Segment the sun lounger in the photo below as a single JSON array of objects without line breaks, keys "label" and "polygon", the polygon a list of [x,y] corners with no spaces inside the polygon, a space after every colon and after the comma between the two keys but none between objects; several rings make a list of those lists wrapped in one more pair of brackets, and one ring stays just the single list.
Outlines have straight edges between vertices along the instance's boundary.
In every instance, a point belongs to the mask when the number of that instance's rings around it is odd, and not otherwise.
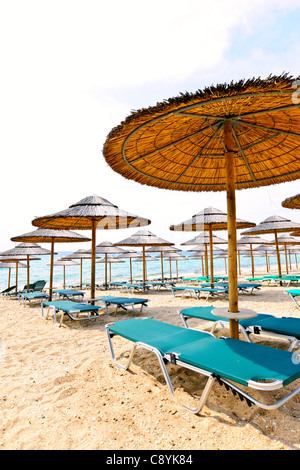
[{"label": "sun lounger", "polygon": [[43,302],[49,298],[49,295],[44,292],[30,292],[28,293],[22,293],[19,298],[19,302],[22,298],[22,302],[24,306],[25,305],[25,301],[28,301],[29,303],[30,304],[35,301]]},{"label": "sun lounger", "polygon": [[85,293],[81,291],[78,291],[70,289],[57,289],[52,292],[58,295],[58,299],[60,300],[61,298],[70,300],[78,298],[82,300],[84,296]]},{"label": "sun lounger", "polygon": [[212,297],[213,298],[218,298],[223,297],[228,294],[228,287],[217,287],[213,288],[209,287],[204,287],[198,286],[200,287],[188,286],[180,286],[172,287],[171,285],[171,289],[174,296],[176,298],[175,294],[177,291],[182,292],[182,298],[186,293],[190,294],[190,296],[195,296],[198,301],[201,294],[203,292],[206,296],[205,300],[207,300]]},{"label": "sun lounger", "polygon": [[[88,320],[93,321],[100,316],[99,310],[101,307],[97,306],[79,303],[74,302],[69,300],[60,300],[56,301],[49,301],[41,303],[42,313],[42,317],[47,320],[51,308],[53,310],[54,318],[54,322],[57,323],[57,313],[61,311],[61,316],[59,326],[61,326],[63,322],[64,316],[67,315],[70,319],[75,320]],[[46,316],[44,317],[44,307],[48,307]],[[81,315],[84,314],[84,316]]]},{"label": "sun lounger", "polygon": [[[253,294],[254,291],[260,290],[260,288],[262,285],[263,284],[254,283],[248,282],[250,283],[240,283],[237,285],[238,291],[239,293],[252,294]],[[227,283],[221,282],[223,283],[217,283],[216,282],[215,287],[223,287],[228,288],[228,283]],[[205,284],[201,284],[202,287],[205,287],[211,285],[207,283]]]},{"label": "sun lounger", "polygon": [[[184,405],[190,411],[197,413],[202,409],[216,380],[241,398],[246,400],[249,407],[253,404],[268,410],[276,409],[300,392],[300,386],[273,405],[268,405],[259,401],[239,387],[243,386],[262,391],[269,391],[281,389],[297,380],[300,376],[300,357],[290,352],[229,338],[219,339],[208,333],[197,330],[187,329],[148,318],[146,319],[132,319],[106,325],[106,330],[112,358],[115,365],[124,370],[129,368],[136,348],[141,347],[151,351],[156,355],[171,395],[174,399],[174,391],[166,364],[171,363],[191,370],[208,377],[208,379],[197,406],[194,408]],[[115,334],[134,343],[126,365],[122,365],[116,361],[112,340]]]},{"label": "sun lounger", "polygon": [[135,312],[135,306],[140,305],[140,313],[142,310],[142,308],[147,306],[148,299],[132,298],[125,297],[107,296],[102,296],[100,297],[95,300],[100,301],[104,303],[106,310],[106,311],[109,316],[109,311],[108,307],[111,305],[115,305],[115,316],[118,308],[122,308],[123,310],[127,311],[130,305]]},{"label": "sun lounger", "polygon": [[6,295],[7,294],[13,291],[16,291],[17,286],[15,285],[13,286],[11,286],[7,288],[2,291],[1,292],[2,299],[4,297],[5,299]]},{"label": "sun lounger", "polygon": [[300,307],[300,303],[299,305],[300,299],[300,289],[289,289],[291,290],[287,290],[286,292],[296,305],[299,309]]},{"label": "sun lounger", "polygon": [[[258,313],[256,317],[249,319],[243,319],[239,320],[239,327],[240,331],[244,336],[247,341],[252,342],[249,336],[250,334],[261,335],[259,334],[288,340],[290,344],[289,351],[291,351],[300,345],[300,319],[291,317],[276,317],[272,315]],[[201,320],[210,321],[214,323],[210,331],[213,334],[218,325],[224,328],[229,328],[229,319],[217,316],[212,313],[214,307],[210,306],[206,306],[204,307],[195,307],[183,309],[178,312],[186,328],[188,328],[187,319],[194,318]]]}]

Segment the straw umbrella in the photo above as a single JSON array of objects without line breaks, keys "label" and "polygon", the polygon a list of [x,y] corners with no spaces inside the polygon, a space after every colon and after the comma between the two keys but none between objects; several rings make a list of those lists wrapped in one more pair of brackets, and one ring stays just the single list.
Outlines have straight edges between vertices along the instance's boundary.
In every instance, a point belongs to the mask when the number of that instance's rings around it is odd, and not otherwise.
[{"label": "straw umbrella", "polygon": [[162,279],[164,279],[163,259],[165,253],[172,252],[174,252],[181,251],[176,248],[172,246],[152,246],[154,247],[150,247],[145,250],[146,254],[150,252],[151,254],[151,252],[155,253],[156,252],[160,252],[161,265],[161,269]]},{"label": "straw umbrella", "polygon": [[187,260],[187,258],[183,255],[177,252],[164,252],[163,258],[164,257],[165,259],[169,259],[170,274],[170,278],[172,278],[172,263],[171,265],[172,260],[176,261],[176,269],[177,279],[178,277],[178,261],[181,260]]},{"label": "straw umbrella", "polygon": [[295,209],[300,209],[300,193],[292,197],[290,197],[286,199],[282,202],[282,206],[286,208]]},{"label": "straw umbrella", "polygon": [[243,236],[238,240],[237,241],[237,246],[239,246],[239,244],[245,245],[249,245],[250,249],[251,264],[252,272],[252,277],[254,277],[255,273],[254,265],[253,252],[253,245],[258,245],[271,243],[267,241],[262,239],[258,236],[254,235],[250,235],[248,236]]},{"label": "straw umbrella", "polygon": [[146,280],[146,271],[145,250],[146,247],[159,246],[171,246],[175,244],[170,242],[169,242],[157,236],[151,232],[146,230],[140,230],[129,237],[115,244],[117,246],[142,247],[143,263],[143,283],[145,286]]},{"label": "straw umbrella", "polygon": [[71,205],[68,209],[52,214],[37,218],[32,221],[32,225],[45,228],[87,230],[91,230],[92,237],[91,250],[91,298],[95,298],[95,279],[96,229],[101,230],[120,229],[132,227],[139,227],[149,225],[151,221],[122,210],[102,197],[94,195],[85,198],[76,203]]},{"label": "straw umbrella", "polygon": [[103,153],[108,164],[117,172],[140,183],[161,188],[186,191],[227,191],[227,201],[229,253],[229,298],[230,336],[238,338],[238,319],[245,315],[238,309],[236,238],[236,212],[235,189],[252,188],[280,183],[300,178],[300,111],[298,101],[293,99],[295,94],[295,78],[284,74],[280,76],[270,76],[264,80],[260,79],[242,80],[236,83],[222,84],[192,93],[182,93],[177,97],[165,100],[148,109],[144,108],[131,114],[118,126],[111,130],[104,144]]},{"label": "straw umbrella", "polygon": [[118,258],[122,259],[125,258],[125,259],[128,258],[129,259],[130,267],[130,282],[132,283],[133,276],[132,275],[132,259],[139,258],[139,257],[142,258],[142,254],[137,252],[134,250],[128,248],[125,250],[127,251],[122,254],[118,255]]},{"label": "straw umbrella", "polygon": [[66,243],[85,242],[90,241],[90,239],[81,235],[77,234],[76,232],[63,230],[43,229],[36,229],[36,230],[11,238],[12,241],[36,242],[43,243],[51,243],[50,266],[49,295],[49,300],[52,300],[53,280],[54,248],[54,243]]},{"label": "straw umbrella", "polygon": [[[96,254],[104,254],[105,272],[105,286],[107,286],[108,279],[108,275],[107,271],[108,263],[107,259],[108,255],[119,254],[123,254],[127,251],[115,246],[110,242],[108,241],[104,241],[97,245],[95,250]],[[89,250],[86,252],[91,253],[92,251],[93,250]]]},{"label": "straw umbrella", "polygon": [[[8,288],[10,287],[11,269],[16,268],[16,263],[14,262],[0,262],[0,269],[7,269],[9,270],[8,279]],[[26,268],[26,265],[20,262],[18,262],[18,268]]]},{"label": "straw umbrella", "polygon": [[269,245],[263,244],[253,248],[254,253],[256,251],[261,252],[265,254],[266,262],[267,273],[268,273],[270,268],[269,265],[269,258],[268,254],[272,254],[275,253],[276,256],[276,252],[273,251],[275,250]]},{"label": "straw umbrella", "polygon": [[5,256],[8,261],[10,255],[19,256],[24,256],[27,261],[27,290],[29,293],[30,275],[30,265],[29,261],[33,259],[41,259],[37,256],[46,255],[50,255],[50,251],[39,246],[38,244],[30,242],[25,243],[21,243],[15,246],[14,248],[3,253],[1,255]]},{"label": "straw umbrella", "polygon": [[79,263],[74,261],[70,259],[64,259],[62,258],[55,261],[54,261],[53,265],[56,266],[63,266],[63,288],[65,288],[66,284],[65,267],[68,266],[75,266],[75,265],[79,266]]},{"label": "straw umbrella", "polygon": [[[209,232],[210,260],[210,269],[211,287],[214,288],[213,263],[213,231],[222,230],[227,230],[228,221],[227,214],[215,208],[210,207],[204,209],[196,214],[192,216],[192,218],[185,221],[179,224],[170,226],[170,230],[177,231],[199,231],[200,229]],[[256,226],[254,223],[248,222],[240,219],[236,219],[236,229],[242,229],[252,227]]]},{"label": "straw umbrella", "polygon": [[[293,238],[292,236],[288,235],[283,235],[278,237],[278,245],[283,245],[285,254],[286,266],[286,271],[287,275],[289,273],[288,264],[288,258],[287,247],[290,246],[295,245],[299,245],[300,243],[300,241],[297,240],[297,238]],[[274,242],[275,244],[275,239]]]},{"label": "straw umbrella", "polygon": [[[217,243],[220,244],[227,244],[228,242],[210,232],[209,233],[205,232],[202,232],[192,239],[185,242],[181,244],[182,246],[189,245],[203,245],[205,248],[205,270],[207,278],[209,274],[208,271],[208,246],[210,246],[210,253],[213,253],[213,244]],[[211,279],[213,279],[213,271],[211,271]],[[212,267],[212,262],[211,264],[211,269]],[[190,226],[193,227],[193,225]]]},{"label": "straw umbrella", "polygon": [[[158,261],[158,260],[149,255],[145,254],[145,257],[138,257],[132,260],[134,261],[132,262],[143,263],[143,274],[145,269],[145,280],[146,279],[148,279],[147,268],[147,262]],[[144,279],[143,281],[143,285],[145,285]],[[145,268],[144,267],[145,265]]]},{"label": "straw umbrella", "polygon": [[[95,264],[100,263],[105,263],[105,265],[106,269],[108,264],[109,266],[109,270],[110,274],[109,279],[111,282],[111,265],[114,263],[122,263],[126,262],[122,260],[117,258],[110,254],[106,254],[105,258],[95,262],[97,263]],[[107,284],[107,280],[106,278],[106,282]]]},{"label": "straw umbrella", "polygon": [[64,259],[76,259],[80,260],[80,288],[81,288],[83,283],[82,279],[83,271],[83,261],[84,259],[88,259],[91,260],[91,254],[86,251],[87,250],[80,249],[70,254],[63,257],[61,258]]},{"label": "straw umbrella", "polygon": [[[2,252],[1,254],[0,252],[0,261],[3,262],[11,262],[15,263],[15,271],[16,269],[15,276],[15,283],[16,287],[15,289],[17,293],[18,285],[18,274],[19,262],[22,261],[27,261],[27,279],[28,277],[29,264],[28,261],[28,256],[24,255],[13,254],[13,253],[6,254],[6,252]],[[32,255],[29,255],[29,260],[39,260],[42,259]],[[6,250],[12,253],[13,249],[12,248],[11,250]],[[28,287],[28,281],[27,284],[27,289]]]},{"label": "straw umbrella", "polygon": [[278,233],[289,232],[295,230],[300,229],[300,224],[291,221],[283,217],[275,215],[267,218],[255,227],[249,229],[245,232],[242,233],[242,235],[247,235],[271,234],[275,234],[275,242],[277,258],[278,270],[278,274],[280,278],[282,274],[281,271],[281,264],[279,248],[278,239]]}]

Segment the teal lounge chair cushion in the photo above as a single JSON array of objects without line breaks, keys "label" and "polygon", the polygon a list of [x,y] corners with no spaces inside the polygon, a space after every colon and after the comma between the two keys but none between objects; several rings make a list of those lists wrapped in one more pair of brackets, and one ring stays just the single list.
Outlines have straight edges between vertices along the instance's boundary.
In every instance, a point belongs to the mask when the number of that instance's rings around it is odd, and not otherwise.
[{"label": "teal lounge chair cushion", "polygon": [[111,303],[119,305],[128,304],[139,304],[148,302],[148,299],[130,298],[126,297],[108,296],[101,296],[101,300],[102,300],[108,303]]},{"label": "teal lounge chair cushion", "polygon": [[74,313],[88,311],[97,311],[99,310],[99,306],[88,305],[86,304],[78,303],[71,301],[61,300],[63,301],[51,301],[45,302],[44,301],[43,306],[49,307],[53,307],[57,310],[59,310],[63,311],[67,313]]}]

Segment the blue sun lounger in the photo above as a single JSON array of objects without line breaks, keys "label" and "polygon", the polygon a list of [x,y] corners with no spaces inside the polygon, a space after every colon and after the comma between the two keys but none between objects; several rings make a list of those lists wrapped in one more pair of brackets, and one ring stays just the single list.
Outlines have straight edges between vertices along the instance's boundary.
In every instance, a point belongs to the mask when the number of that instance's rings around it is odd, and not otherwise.
[{"label": "blue sun lounger", "polygon": [[300,302],[300,289],[289,289],[291,290],[287,290],[286,292],[296,305],[299,309],[300,308],[300,304],[298,302],[298,297]]},{"label": "blue sun lounger", "polygon": [[[57,323],[57,313],[61,311],[61,316],[59,326],[61,326],[65,315],[74,320],[88,320],[93,321],[100,316],[99,310],[101,307],[97,306],[79,303],[74,302],[69,300],[60,300],[56,301],[49,301],[41,303],[42,313],[42,317],[47,320],[51,308],[53,310],[54,318],[54,322]],[[47,313],[44,318],[44,307],[48,307]],[[83,316],[82,314],[87,314]]]},{"label": "blue sun lounger", "polygon": [[[146,319],[132,319],[106,325],[106,330],[112,358],[115,365],[124,370],[129,368],[136,348],[141,347],[154,353],[158,360],[172,398],[174,398],[174,389],[166,365],[170,363],[189,369],[195,372],[208,377],[208,379],[197,406],[194,408],[184,405],[188,410],[197,413],[202,409],[216,380],[241,398],[246,400],[249,407],[253,404],[268,410],[276,409],[300,392],[300,386],[276,403],[269,405],[260,402],[239,387],[243,386],[260,391],[271,391],[280,389],[292,383],[300,377],[300,356],[290,352],[261,345],[229,338],[218,339],[209,333],[197,330],[187,329],[148,318]],[[112,339],[116,335],[133,342],[133,346],[126,365],[118,363],[115,356]]]},{"label": "blue sun lounger", "polygon": [[[250,334],[259,335],[264,335],[288,340],[290,344],[289,351],[291,351],[300,345],[300,319],[291,317],[276,317],[272,315],[258,313],[256,317],[249,319],[243,319],[239,320],[239,327],[240,331],[244,336],[247,341],[252,342],[249,336]],[[210,331],[213,334],[218,325],[224,328],[229,328],[229,319],[217,316],[212,313],[214,306],[206,306],[204,307],[195,307],[183,309],[178,312],[182,320],[185,327],[188,329],[187,320],[192,318],[202,320],[214,322],[214,323]]]},{"label": "blue sun lounger", "polygon": [[52,292],[58,295],[58,299],[64,298],[69,300],[78,298],[82,300],[84,296],[84,292],[71,289],[57,289]]},{"label": "blue sun lounger", "polygon": [[174,297],[176,298],[175,292],[177,291],[182,292],[182,298],[186,293],[190,294],[190,296],[195,296],[198,301],[201,294],[202,293],[206,294],[206,296],[205,300],[208,300],[209,297],[216,298],[222,297],[228,294],[228,287],[216,287],[212,288],[210,287],[206,287],[198,286],[200,287],[192,286],[186,286],[172,287],[171,285],[171,289]]},{"label": "blue sun lounger", "polygon": [[142,310],[142,308],[147,306],[148,299],[132,298],[126,297],[106,296],[102,296],[98,298],[95,300],[104,302],[107,314],[108,315],[109,315],[109,311],[108,307],[111,305],[115,305],[115,316],[118,308],[122,308],[123,310],[127,311],[130,305],[135,312],[135,307],[136,305],[140,305],[140,313]]},{"label": "blue sun lounger", "polygon": [[30,304],[35,301],[43,302],[49,298],[49,295],[44,292],[31,292],[27,293],[24,293],[20,294],[19,301],[22,299],[22,304],[25,305],[25,301],[28,301],[29,303]]}]

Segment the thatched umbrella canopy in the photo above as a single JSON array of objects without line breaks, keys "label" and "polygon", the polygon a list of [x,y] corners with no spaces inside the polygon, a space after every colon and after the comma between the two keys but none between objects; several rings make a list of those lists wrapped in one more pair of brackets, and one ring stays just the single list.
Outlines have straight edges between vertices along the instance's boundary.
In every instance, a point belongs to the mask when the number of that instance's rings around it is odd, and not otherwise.
[{"label": "thatched umbrella canopy", "polygon": [[7,257],[11,255],[25,257],[27,261],[27,290],[29,293],[30,275],[30,259],[41,259],[36,256],[46,255],[50,255],[51,253],[50,251],[41,247],[37,244],[32,242],[27,242],[25,243],[21,243],[13,248],[14,249],[9,250],[1,254]]},{"label": "thatched umbrella canopy", "polygon": [[270,268],[270,264],[269,255],[271,255],[272,257],[273,253],[276,257],[276,252],[272,246],[270,245],[262,244],[255,247],[253,249],[253,253],[257,251],[265,254],[266,262],[267,273],[269,272]]},{"label": "thatched umbrella canopy", "polygon": [[[109,279],[111,282],[111,265],[115,263],[122,263],[126,262],[120,259],[119,259],[111,254],[105,254],[105,258],[95,262],[98,263],[105,263],[105,266],[107,270],[107,265],[109,265]],[[106,276],[106,284],[107,282],[107,274]]]},{"label": "thatched umbrella canopy", "polygon": [[282,202],[282,206],[286,208],[295,209],[300,209],[300,194],[298,194],[294,196],[286,199]]},{"label": "thatched umbrella canopy", "polygon": [[65,271],[65,267],[68,266],[79,266],[79,263],[74,261],[70,259],[66,259],[62,258],[55,261],[54,261],[53,265],[56,266],[63,266],[63,288],[67,287],[66,286],[66,283],[65,278],[66,280]]},{"label": "thatched umbrella canopy", "polygon": [[95,298],[95,266],[96,230],[113,229],[119,229],[149,225],[151,221],[122,210],[102,197],[94,195],[87,197],[72,205],[69,208],[56,213],[37,218],[32,221],[32,225],[44,228],[64,229],[73,230],[91,230],[92,234],[92,243],[91,252],[92,256],[91,263],[91,298]]},{"label": "thatched umbrella canopy", "polygon": [[163,257],[164,253],[171,252],[175,252],[180,251],[180,250],[172,246],[153,246],[151,247],[150,247],[145,250],[146,254],[150,252],[160,252],[161,265],[161,269],[162,279],[164,279],[163,259]]},{"label": "thatched umbrella canopy", "polygon": [[146,247],[161,246],[171,246],[175,244],[170,242],[169,242],[157,236],[151,232],[146,230],[140,230],[129,237],[115,244],[115,246],[142,247],[143,263],[143,283],[146,284],[146,270],[145,249]]},{"label": "thatched umbrella canopy", "polygon": [[274,216],[270,216],[255,227],[251,228],[245,232],[242,233],[242,235],[249,235],[270,234],[274,234],[275,238],[276,251],[277,255],[278,272],[279,278],[282,275],[281,270],[281,265],[280,254],[278,246],[278,233],[291,232],[294,230],[300,229],[300,223],[295,223],[290,220],[280,216]]},{"label": "thatched umbrella canopy", "polygon": [[29,282],[28,284],[29,274],[29,261],[34,260],[38,260],[42,259],[40,258],[35,255],[30,255],[18,254],[18,249],[16,246],[15,248],[8,250],[4,252],[0,253],[0,261],[3,262],[11,262],[15,264],[15,270],[16,268],[15,277],[15,282],[16,288],[15,287],[16,292],[18,288],[18,274],[19,262],[22,261],[26,261],[27,263],[27,290],[29,287]]},{"label": "thatched umbrella canopy", "polygon": [[[14,262],[0,262],[0,269],[7,269],[9,270],[8,279],[8,284],[7,286],[9,289],[10,285],[11,273],[11,269],[17,268],[16,267],[16,263]],[[26,265],[20,262],[18,262],[18,269],[22,268],[26,268]]]},{"label": "thatched umbrella canopy", "polygon": [[243,236],[238,240],[237,241],[237,246],[238,248],[240,244],[245,245],[249,245],[250,249],[251,264],[252,272],[252,277],[256,276],[255,275],[255,271],[253,255],[253,245],[258,245],[271,243],[267,241],[262,239],[258,236],[254,235],[250,235],[248,236]]},{"label": "thatched umbrella canopy", "polygon": [[[185,221],[179,224],[170,226],[170,230],[177,231],[198,231],[203,230],[209,232],[210,260],[211,287],[214,288],[213,257],[213,231],[223,230],[227,230],[228,221],[227,214],[215,208],[210,207],[204,209],[196,214],[192,216],[192,218]],[[240,219],[236,219],[236,229],[242,229],[252,227],[256,226],[254,223],[248,222]]]},{"label": "thatched umbrella canopy", "polygon": [[17,236],[11,238],[12,241],[21,241],[29,243],[31,242],[46,243],[51,243],[50,258],[50,270],[49,293],[49,299],[52,300],[53,280],[54,248],[54,243],[66,243],[85,242],[90,241],[90,239],[75,232],[71,231],[64,230],[44,229],[36,229],[36,230]]},{"label": "thatched umbrella canopy", "polygon": [[298,101],[293,99],[295,93],[294,78],[285,74],[280,76],[270,76],[264,80],[260,79],[242,80],[236,83],[222,84],[191,93],[182,93],[177,97],[166,100],[152,107],[134,112],[110,132],[104,144],[103,153],[108,164],[117,172],[140,183],[161,188],[186,191],[227,191],[229,255],[229,299],[230,333],[232,337],[238,337],[238,312],[237,266],[236,247],[236,216],[235,189],[252,188],[300,179],[300,107]]},{"label": "thatched umbrella canopy", "polygon": [[[204,231],[204,232],[199,233],[196,237],[181,244],[182,246],[189,245],[203,245],[205,248],[205,272],[207,277],[209,276],[208,267],[208,246],[210,246],[210,253],[213,253],[213,244],[219,243],[221,244],[225,244],[229,243],[225,240],[221,238],[216,236],[211,232]],[[211,279],[213,279],[213,272],[211,272]],[[211,264],[211,269],[212,267],[212,262]],[[193,227],[193,225],[190,226]]]}]

